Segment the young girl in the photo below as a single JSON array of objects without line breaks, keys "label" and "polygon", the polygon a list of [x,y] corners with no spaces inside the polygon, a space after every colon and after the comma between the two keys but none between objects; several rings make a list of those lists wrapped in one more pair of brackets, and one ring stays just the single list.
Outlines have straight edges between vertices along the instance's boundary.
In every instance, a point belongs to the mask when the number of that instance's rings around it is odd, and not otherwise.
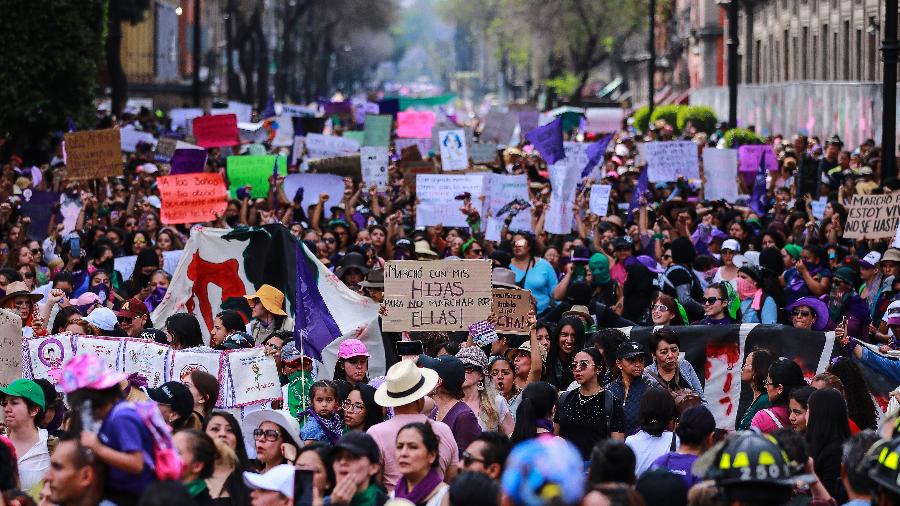
[{"label": "young girl", "polygon": [[344,429],[343,420],[338,411],[338,400],[337,386],[333,381],[323,380],[314,383],[310,389],[310,396],[312,400],[312,404],[305,412],[306,417],[305,424],[301,432],[301,439],[306,445],[315,441],[319,441],[334,445],[340,438]]}]

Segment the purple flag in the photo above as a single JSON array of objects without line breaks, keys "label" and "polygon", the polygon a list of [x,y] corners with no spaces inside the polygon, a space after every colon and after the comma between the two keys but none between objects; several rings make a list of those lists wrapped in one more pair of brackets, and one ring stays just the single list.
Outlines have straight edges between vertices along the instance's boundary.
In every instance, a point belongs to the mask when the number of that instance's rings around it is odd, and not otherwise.
[{"label": "purple flag", "polygon": [[266,119],[277,116],[275,109],[275,102],[274,95],[270,94],[267,101],[266,105],[264,109],[259,116],[261,120]]},{"label": "purple flag", "polygon": [[170,163],[171,166],[170,175],[194,173],[203,172],[207,158],[207,151],[204,149],[176,149],[173,154]]},{"label": "purple flag", "polygon": [[760,157],[759,167],[755,178],[751,196],[749,206],[757,215],[761,216],[765,214],[767,208],[768,200],[766,188],[766,164],[765,157]]},{"label": "purple flag", "polygon": [[518,116],[520,129],[521,132],[528,132],[535,129],[539,126],[540,113],[536,110],[526,110],[518,112]]},{"label": "purple flag", "polygon": [[525,134],[525,136],[540,153],[546,161],[549,166],[566,157],[565,156],[562,135],[562,119],[558,117],[551,122],[545,125],[539,127]]},{"label": "purple flag", "polygon": [[297,346],[303,345],[301,349],[305,354],[317,360],[322,361],[322,351],[335,339],[342,335],[339,327],[330,313],[319,290],[316,277],[316,269],[307,257],[303,243],[298,241],[295,247],[296,255],[296,281],[294,335]]},{"label": "purple flag", "polygon": [[635,189],[632,193],[631,199],[629,205],[629,212],[628,219],[629,223],[633,221],[634,217],[633,214],[635,210],[639,209],[639,198],[646,193],[648,189],[649,179],[647,167],[644,167],[640,172],[637,184]]},{"label": "purple flag", "polygon": [[352,113],[352,103],[349,101],[334,102],[330,101],[323,104],[324,108],[325,115],[333,115],[348,114]]},{"label": "purple flag", "polygon": [[581,176],[583,178],[587,177],[595,166],[602,160],[608,146],[612,139],[613,135],[609,134],[603,138],[591,144],[584,150],[588,158],[588,162],[582,171]]}]

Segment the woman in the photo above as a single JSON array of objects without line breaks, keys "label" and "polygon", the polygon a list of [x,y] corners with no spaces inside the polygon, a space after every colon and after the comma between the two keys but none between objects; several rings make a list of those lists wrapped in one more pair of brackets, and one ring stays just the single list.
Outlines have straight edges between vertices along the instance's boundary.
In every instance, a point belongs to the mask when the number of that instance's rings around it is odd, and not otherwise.
[{"label": "woman", "polygon": [[664,468],[681,475],[688,488],[702,481],[703,477],[694,474],[692,468],[697,459],[712,446],[713,437],[716,427],[716,422],[710,411],[704,406],[694,406],[683,413],[678,422],[678,426],[675,431],[679,441],[677,451],[671,451],[660,457],[651,464],[650,468]]},{"label": "woman", "polygon": [[146,233],[142,231],[138,231],[134,233],[131,243],[132,253],[136,255],[149,248],[148,247],[148,242]]},{"label": "woman", "polygon": [[553,410],[558,399],[557,389],[547,382],[539,381],[528,385],[522,393],[521,400],[517,410],[514,428],[511,435],[512,444],[517,444],[523,441],[544,435],[552,436],[554,432],[553,417]]},{"label": "woman", "polygon": [[770,408],[761,409],[751,420],[751,426],[756,428],[765,433],[769,433],[777,429],[789,426],[789,395],[794,389],[807,385],[801,369],[794,361],[783,357],[779,357],[773,361],[769,369],[764,385],[771,404]]},{"label": "woman", "polygon": [[514,420],[515,420],[517,409],[521,401],[521,394],[522,390],[518,387],[515,380],[514,367],[510,360],[502,356],[492,356],[489,362],[489,370],[492,382],[497,392],[504,397],[508,404]]},{"label": "woman", "polygon": [[516,275],[516,284],[531,291],[536,300],[536,310],[539,315],[550,307],[552,302],[551,295],[557,283],[557,276],[552,266],[546,260],[534,256],[533,249],[533,239],[529,236],[519,233],[513,236],[513,257],[510,264],[510,268]]},{"label": "woman", "polygon": [[181,350],[194,347],[203,346],[202,334],[199,322],[193,314],[187,313],[175,313],[166,320],[164,331],[168,338],[169,343],[174,350]]},{"label": "woman", "polygon": [[765,349],[757,349],[747,354],[741,370],[741,381],[749,385],[753,395],[753,399],[747,411],[740,419],[736,427],[737,430],[745,430],[749,429],[752,419],[759,410],[769,407],[769,400],[765,390],[765,382],[769,367],[775,357],[772,353]]},{"label": "woman", "polygon": [[188,374],[182,377],[182,381],[188,388],[191,393],[194,405],[191,417],[194,418],[198,427],[202,425],[202,421],[206,419],[215,407],[219,397],[220,386],[216,377],[201,370],[195,369]]},{"label": "woman", "polygon": [[20,317],[22,328],[23,336],[26,340],[35,334],[34,326],[42,327],[43,323],[38,316],[36,319],[36,303],[44,297],[39,294],[31,294],[26,285],[20,281],[16,281],[9,283],[6,287],[6,294],[0,298],[0,307],[9,310]]},{"label": "woman", "polygon": [[585,332],[583,320],[576,316],[570,316],[560,319],[556,332],[551,341],[547,361],[547,381],[558,388],[566,389],[573,380],[573,373],[569,366],[576,351],[583,349],[585,342]]},{"label": "woman", "polygon": [[809,386],[802,386],[792,391],[789,396],[789,404],[788,406],[790,411],[789,418],[790,425],[793,430],[801,434],[806,433],[808,422],[808,403],[810,395],[817,390]]},{"label": "woman", "polygon": [[704,312],[704,318],[697,323],[703,325],[724,325],[733,324],[734,320],[729,315],[729,306],[731,302],[728,289],[723,283],[713,283],[704,290],[704,297],[702,301]]},{"label": "woman", "polygon": [[689,389],[699,396],[701,400],[705,405],[702,385],[692,365],[686,360],[680,360],[680,338],[669,328],[663,328],[653,331],[648,341],[648,348],[652,350],[653,362],[646,368],[646,374],[663,386],[671,391]]},{"label": "woman", "polygon": [[737,288],[738,267],[733,262],[734,257],[741,252],[740,244],[735,239],[727,239],[722,244],[720,250],[720,259],[722,264],[717,270],[715,275],[712,280],[714,283],[727,282],[732,283],[733,287]]},{"label": "woman", "polygon": [[444,356],[433,359],[424,355],[419,358],[419,365],[436,371],[441,379],[431,395],[435,405],[430,414],[431,419],[443,422],[452,430],[460,452],[464,451],[473,440],[482,432],[476,415],[468,405],[462,400],[464,396],[462,386],[465,381],[464,365],[459,359],[452,355]]},{"label": "woman", "polygon": [[244,443],[244,436],[240,425],[236,418],[232,414],[225,411],[213,411],[204,421],[202,429],[205,432],[213,439],[220,439],[230,447],[236,454],[240,468],[249,469],[249,460],[246,451],[246,447]]},{"label": "woman", "polygon": [[298,470],[308,471],[312,472],[312,486],[319,497],[325,497],[329,495],[335,484],[335,477],[333,468],[331,464],[331,457],[332,447],[326,444],[315,442],[300,448],[297,454],[295,464]]},{"label": "woman", "polygon": [[740,268],[737,276],[737,291],[740,301],[740,312],[742,316],[741,323],[752,323],[773,324],[777,323],[778,315],[778,308],[774,299],[764,290],[762,274],[758,268],[748,263]]},{"label": "woman", "polygon": [[288,316],[284,309],[285,303],[285,296],[279,289],[267,284],[262,284],[255,293],[244,296],[252,310],[251,315],[252,321],[246,326],[246,332],[252,336],[255,345],[259,345],[276,332],[280,331],[293,330],[293,322]]},{"label": "woman", "polygon": [[487,376],[487,356],[481,349],[475,346],[468,346],[460,349],[456,356],[463,364],[465,368],[465,380],[462,385],[464,401],[478,417],[478,423],[483,431],[497,431],[509,435],[513,429],[514,423],[509,406],[505,398],[494,390],[493,385],[485,381]]},{"label": "woman", "polygon": [[871,317],[868,306],[865,301],[861,299],[857,292],[860,284],[856,271],[850,267],[842,266],[834,271],[832,287],[827,297],[821,297],[827,304],[829,317],[832,322],[840,322],[843,318],[847,318],[846,333],[858,339],[867,339]]},{"label": "woman", "polygon": [[825,303],[818,299],[813,297],[802,297],[785,307],[791,313],[791,323],[793,327],[798,328],[822,331],[827,329],[830,322],[828,314],[828,309]]},{"label": "woman", "polygon": [[652,388],[645,392],[641,398],[639,412],[640,430],[636,433],[627,437],[624,442],[634,451],[636,458],[635,475],[640,476],[659,457],[678,448],[678,437],[673,433],[676,410],[675,401],[670,393],[662,389]]},{"label": "woman", "polygon": [[54,318],[51,330],[51,334],[56,334],[64,331],[66,326],[73,322],[83,319],[83,317],[78,308],[72,305],[68,305],[66,306],[60,307]]},{"label": "woman", "polygon": [[145,305],[147,305],[148,310],[152,312],[162,301],[171,282],[172,276],[162,269],[156,271],[151,275],[149,287],[150,289],[150,293],[144,301]]},{"label": "woman", "polygon": [[132,273],[131,277],[125,281],[123,288],[124,293],[131,297],[136,297],[142,300],[146,299],[150,294],[151,290],[149,286],[151,276],[156,271],[160,269],[161,265],[159,257],[154,249],[146,249],[138,253]]},{"label": "woman", "polygon": [[216,455],[212,475],[204,481],[211,499],[211,504],[218,506],[227,506],[250,505],[249,491],[244,484],[241,478],[241,474],[245,469],[240,467],[240,463],[235,451],[221,439],[213,439],[215,445]]},{"label": "woman", "polygon": [[232,348],[226,347],[226,343],[230,342],[245,343],[251,348],[253,344],[242,336],[236,336],[236,333],[243,332],[246,327],[246,323],[241,313],[234,310],[226,310],[219,313],[215,316],[212,330],[210,333],[210,347],[219,350]]},{"label": "woman", "polygon": [[339,344],[338,357],[335,367],[333,380],[343,380],[351,383],[368,382],[367,374],[368,372],[368,362],[370,355],[364,343],[357,339],[346,339]]},{"label": "woman", "polygon": [[615,398],[599,384],[605,370],[605,363],[602,355],[594,348],[586,348],[575,354],[571,366],[575,380],[579,386],[576,390],[565,393],[560,397],[554,420],[557,427],[557,434],[573,443],[579,450],[584,460],[589,460],[591,450],[598,441],[609,438],[623,440],[624,414],[621,400]]},{"label": "woman", "polygon": [[179,237],[169,228],[164,228],[157,233],[156,244],[157,247],[160,251],[165,252],[179,250],[183,249],[183,245]]},{"label": "woman", "polygon": [[22,277],[23,281],[26,285],[29,291],[33,291],[36,287],[36,274],[37,272],[35,266],[26,264],[19,266],[17,270]]},{"label": "woman", "polygon": [[332,466],[334,473],[335,485],[330,496],[325,498],[325,503],[337,505],[342,504],[357,506],[382,506],[388,498],[385,490],[380,481],[382,470],[381,455],[378,445],[370,435],[362,432],[351,432],[346,434],[338,441],[333,449]]},{"label": "woman", "polygon": [[659,293],[650,308],[650,312],[653,325],[663,326],[684,324],[687,315],[674,298],[665,294]]},{"label": "woman", "polygon": [[542,320],[538,320],[534,327],[538,343],[539,343],[545,352],[549,352],[550,347],[551,337],[555,331],[555,327],[549,322]]},{"label": "woman", "polygon": [[827,267],[821,264],[822,250],[817,244],[807,244],[802,248],[800,260],[795,262],[793,266],[785,271],[782,277],[782,283],[784,287],[786,299],[789,304],[802,297],[812,296],[819,297],[829,292],[831,283],[832,272]]},{"label": "woman", "polygon": [[48,448],[48,431],[37,427],[38,420],[42,419],[46,403],[43,390],[34,380],[21,378],[14,381],[5,387],[0,387],[0,404],[3,408],[7,436],[14,446],[21,485],[20,488],[27,491],[39,483],[50,466],[50,454]]},{"label": "woman", "polygon": [[876,429],[881,412],[876,406],[858,365],[847,357],[838,357],[833,359],[827,371],[838,377],[843,386],[843,392],[846,402],[850,420],[860,429]]},{"label": "woman", "polygon": [[276,466],[285,463],[293,463],[288,461],[287,457],[295,457],[297,453],[300,429],[298,421],[285,410],[263,409],[249,413],[243,420],[243,431],[246,445],[250,448],[255,448],[256,456],[256,469],[259,473],[264,474]]},{"label": "woman", "polygon": [[373,425],[384,421],[384,417],[382,409],[374,400],[375,388],[365,383],[356,383],[343,402],[342,407],[344,415],[344,422],[347,431],[355,430],[366,431]]},{"label": "woman", "polygon": [[392,498],[405,499],[417,506],[438,506],[442,504],[443,499],[449,488],[443,481],[437,469],[439,440],[428,423],[412,423],[403,427],[397,434],[395,450],[395,456],[398,467],[402,475],[397,483]]},{"label": "woman", "polygon": [[815,474],[832,497],[840,504],[847,502],[847,495],[842,483],[841,474],[842,446],[850,437],[847,408],[843,398],[839,392],[832,388],[825,388],[814,392],[810,395],[806,439],[809,449],[809,454],[814,463]]}]

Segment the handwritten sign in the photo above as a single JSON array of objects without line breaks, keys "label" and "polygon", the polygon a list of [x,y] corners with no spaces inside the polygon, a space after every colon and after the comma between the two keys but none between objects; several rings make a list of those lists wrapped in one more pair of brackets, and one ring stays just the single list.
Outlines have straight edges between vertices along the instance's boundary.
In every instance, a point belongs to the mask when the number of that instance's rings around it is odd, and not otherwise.
[{"label": "handwritten sign", "polygon": [[0,356],[0,386],[6,386],[13,381],[22,377],[22,342],[23,338],[21,318],[18,315],[11,311],[3,309],[0,313]]},{"label": "handwritten sign", "polygon": [[321,134],[311,133],[306,136],[306,147],[309,154],[310,158],[323,158],[340,156],[352,154],[359,151],[359,142],[353,139]]},{"label": "handwritten sign", "polygon": [[492,164],[498,161],[497,144],[489,144],[475,143],[470,146],[469,153],[474,164]]},{"label": "handwritten sign", "polygon": [[436,120],[435,113],[428,111],[406,111],[397,113],[397,119],[398,125],[397,136],[400,138],[430,138],[432,134],[432,128],[435,124]]},{"label": "handwritten sign", "polygon": [[419,331],[423,330],[452,331],[468,330],[469,325],[484,320],[490,315],[493,301],[490,282],[491,272],[490,262],[486,260],[445,260],[441,261],[388,261],[385,267],[385,289],[384,304],[388,311],[383,320],[383,329],[387,331]]},{"label": "handwritten sign", "polygon": [[120,136],[120,129],[109,129],[66,133],[64,137],[66,155],[67,177],[71,179],[89,179],[120,176],[123,172],[123,167]]},{"label": "handwritten sign", "polygon": [[121,151],[132,153],[136,151],[137,144],[142,142],[153,146],[157,144],[156,138],[150,133],[129,128],[120,130],[120,141]]},{"label": "handwritten sign", "polygon": [[483,142],[504,145],[508,145],[519,120],[518,116],[513,112],[506,113],[494,110],[489,111],[484,120],[484,125],[479,138]]},{"label": "handwritten sign", "polygon": [[174,108],[169,111],[169,115],[171,118],[171,128],[174,130],[183,129],[187,129],[191,126],[192,120],[203,115],[203,110],[200,108]]},{"label": "handwritten sign", "polygon": [[641,151],[647,162],[648,177],[650,182],[665,182],[676,181],[680,175],[687,179],[699,179],[699,161],[697,145],[691,141],[666,141],[664,142],[649,142],[641,145]]},{"label": "handwritten sign", "polygon": [[285,179],[284,185],[285,195],[292,200],[297,194],[298,190],[302,189],[301,205],[308,217],[312,214],[309,207],[316,205],[321,193],[327,193],[329,198],[323,207],[323,214],[326,219],[331,217],[331,207],[336,206],[342,202],[344,187],[343,180],[340,176],[329,174],[301,173],[288,175]]},{"label": "handwritten sign", "polygon": [[388,147],[375,147],[365,146],[361,148],[360,158],[362,178],[367,187],[374,184],[379,192],[387,191],[388,187]]},{"label": "handwritten sign", "polygon": [[509,226],[509,231],[531,231],[531,209],[517,210],[512,207],[512,201],[529,202],[528,185],[526,174],[514,175],[491,174],[486,176],[484,193],[487,197],[486,202],[488,210],[487,226],[485,232],[487,240],[500,241],[503,222],[509,217],[509,213],[513,213],[514,217]]},{"label": "handwritten sign", "polygon": [[703,152],[704,174],[704,198],[709,201],[724,200],[728,202],[735,202],[738,197],[737,172],[737,151],[733,149],[719,149],[707,147]]},{"label": "handwritten sign", "polygon": [[743,145],[738,148],[739,166],[740,173],[755,173],[759,171],[761,159],[764,157],[765,166],[768,171],[778,171],[778,165],[775,152],[771,145]]},{"label": "handwritten sign", "polygon": [[265,355],[263,348],[254,348],[246,350],[237,350],[223,353],[224,359],[229,369],[229,377],[232,389],[231,408],[281,398],[281,387],[278,374],[278,370],[273,358]]},{"label": "handwritten sign", "polygon": [[[232,198],[236,198],[237,189],[246,185],[252,185],[250,193],[252,198],[267,198],[269,190],[269,178],[273,175],[276,158],[275,154],[263,156],[229,156],[226,160],[226,167],[229,183],[229,188]],[[287,172],[287,161],[285,157],[278,156],[278,173],[284,176]]]},{"label": "handwritten sign", "polygon": [[554,234],[567,234],[571,232],[574,218],[572,206],[575,200],[577,185],[580,175],[580,169],[563,159],[548,167],[551,184],[551,197],[545,220],[545,231]]},{"label": "handwritten sign", "polygon": [[596,132],[609,133],[619,131],[622,127],[622,122],[624,115],[624,111],[621,107],[601,108],[589,108],[585,108],[585,116],[586,120],[585,129],[589,132]]},{"label": "handwritten sign", "polygon": [[77,355],[90,354],[98,356],[106,366],[108,370],[115,372],[120,370],[121,361],[120,356],[122,340],[117,338],[111,338],[92,336],[79,336],[76,343],[75,352]]},{"label": "handwritten sign", "polygon": [[239,145],[240,141],[236,114],[225,114],[223,115],[211,115],[198,117],[192,120],[193,133],[196,140],[197,145],[206,148],[221,147]]},{"label": "handwritten sign", "polygon": [[611,185],[592,185],[591,188],[589,205],[590,211],[598,216],[606,216],[608,211],[608,206],[610,197]]},{"label": "handwritten sign", "polygon": [[496,318],[496,330],[500,333],[523,335],[529,335],[531,329],[526,323],[528,314],[534,307],[533,298],[529,290],[523,289],[492,289],[493,300],[492,307],[492,313]]},{"label": "handwritten sign", "polygon": [[22,365],[22,377],[33,379],[42,378],[49,378],[49,371],[60,368],[75,355],[75,346],[72,333],[63,333],[44,337],[35,337],[27,340],[24,351],[27,355]]},{"label": "handwritten sign", "polygon": [[124,372],[128,374],[137,373],[146,378],[150,388],[155,388],[164,383],[166,375],[166,367],[170,360],[171,348],[154,342],[132,339],[123,339],[124,352]]},{"label": "handwritten sign", "polygon": [[438,133],[439,139],[441,159],[441,165],[444,171],[450,171],[465,170],[468,166],[468,155],[465,137],[465,133],[463,129],[455,129],[451,130],[442,130]]},{"label": "handwritten sign", "polygon": [[168,163],[174,154],[177,147],[178,140],[170,137],[161,137],[156,144],[154,154],[154,159],[155,161]]},{"label": "handwritten sign", "polygon": [[162,205],[160,215],[161,221],[166,224],[196,223],[216,220],[215,213],[223,214],[227,206],[226,198],[228,194],[222,174],[217,173],[194,173],[188,174],[161,177],[157,179]]},{"label": "handwritten sign", "polygon": [[455,196],[468,192],[472,195],[472,205],[478,209],[481,202],[479,198],[484,192],[483,174],[460,174],[456,175],[416,174],[416,195],[419,201],[416,211],[416,226],[430,226],[442,224],[446,227],[468,227],[464,214],[459,210],[462,205],[461,201],[455,200]]},{"label": "handwritten sign", "polygon": [[848,208],[848,219],[844,229],[843,237],[850,239],[876,239],[893,238],[900,222],[900,191],[885,195],[853,195]]},{"label": "handwritten sign", "polygon": [[391,130],[393,118],[391,115],[375,115],[367,114],[366,116],[363,141],[361,146],[369,146],[388,147],[390,143]]}]

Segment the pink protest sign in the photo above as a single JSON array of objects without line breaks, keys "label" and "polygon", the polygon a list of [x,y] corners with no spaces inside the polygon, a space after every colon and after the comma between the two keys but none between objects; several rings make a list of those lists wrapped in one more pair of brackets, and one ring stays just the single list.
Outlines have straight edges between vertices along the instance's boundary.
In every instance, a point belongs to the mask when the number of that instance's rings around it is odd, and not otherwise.
[{"label": "pink protest sign", "polygon": [[765,155],[765,166],[768,171],[778,171],[778,165],[775,153],[771,145],[745,145],[739,147],[738,151],[739,163],[739,171],[743,173],[755,173],[759,170],[761,157]]},{"label": "pink protest sign", "polygon": [[237,116],[234,114],[226,114],[222,115],[211,115],[198,117],[193,120],[192,126],[197,145],[206,148],[232,146],[240,144],[237,122]]},{"label": "pink protest sign", "polygon": [[434,113],[429,111],[406,111],[404,112],[398,112],[397,116],[398,126],[397,135],[401,138],[432,138],[432,128],[436,122],[436,118]]}]

